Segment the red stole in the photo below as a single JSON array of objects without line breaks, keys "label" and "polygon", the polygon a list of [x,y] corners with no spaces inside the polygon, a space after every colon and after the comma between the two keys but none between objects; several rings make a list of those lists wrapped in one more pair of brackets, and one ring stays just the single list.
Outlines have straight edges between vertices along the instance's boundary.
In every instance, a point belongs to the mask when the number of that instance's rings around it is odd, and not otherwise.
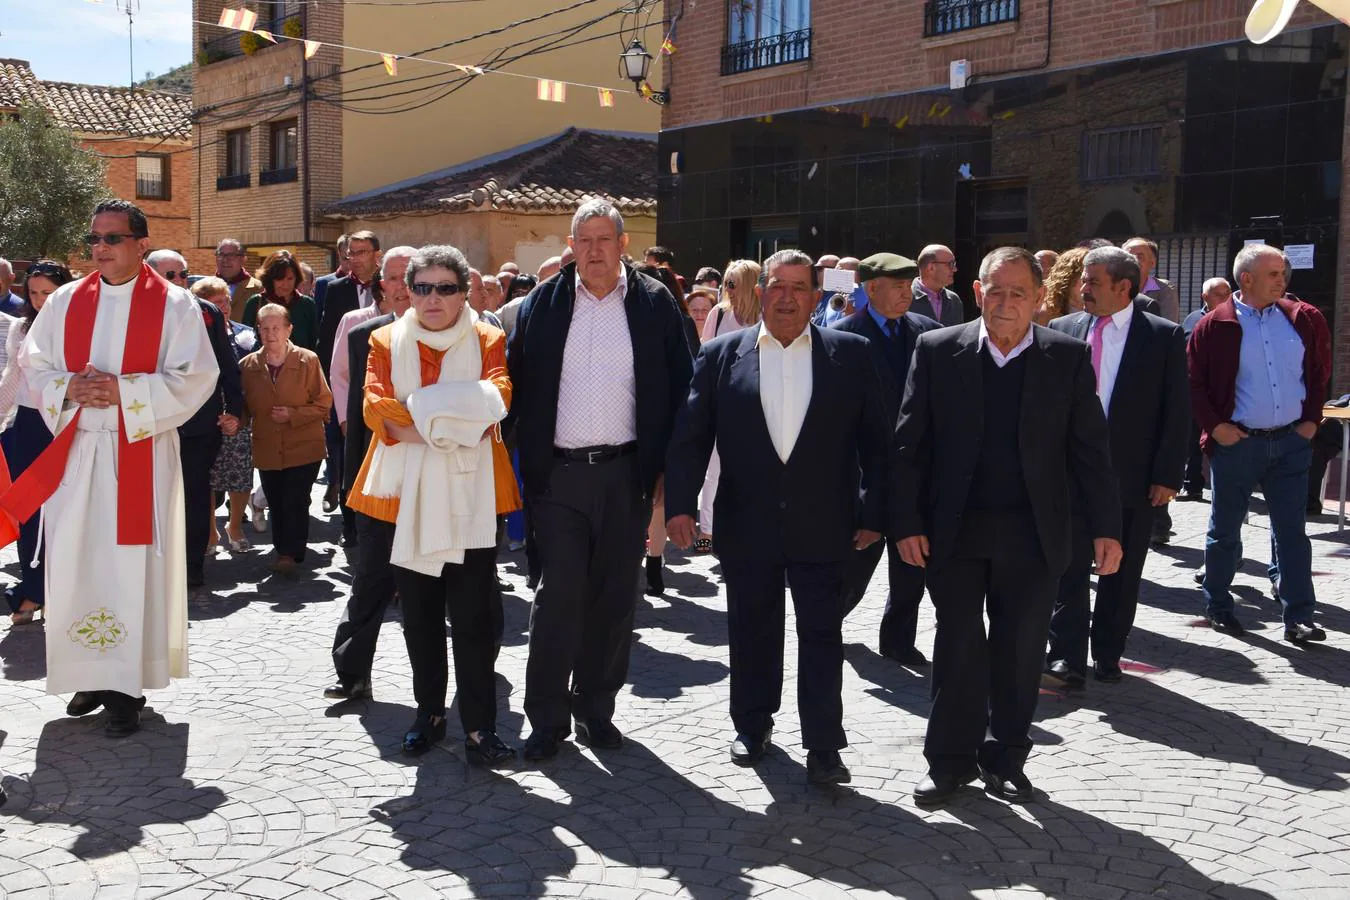
[{"label": "red stole", "polygon": [[[154,540],[154,476],[153,437],[131,443],[127,437],[126,423],[119,408],[117,544],[122,545],[151,545]],[[152,373],[157,371],[169,283],[144,263],[133,291],[121,369],[123,375]],[[27,521],[57,489],[64,474],[82,407],[49,446],[0,498],[0,510],[9,521],[0,526],[0,540],[10,539],[17,522]],[[100,294],[100,273],[94,272],[80,281],[73,294],[65,318],[64,346],[66,370],[75,376],[88,365]]]}]

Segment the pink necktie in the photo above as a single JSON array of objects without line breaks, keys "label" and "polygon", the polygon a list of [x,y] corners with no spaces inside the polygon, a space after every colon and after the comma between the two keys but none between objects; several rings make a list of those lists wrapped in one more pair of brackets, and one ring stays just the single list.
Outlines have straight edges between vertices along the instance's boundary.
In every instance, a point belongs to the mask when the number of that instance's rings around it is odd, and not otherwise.
[{"label": "pink necktie", "polygon": [[1088,342],[1091,349],[1091,362],[1099,385],[1100,385],[1102,353],[1103,349],[1102,332],[1111,319],[1106,316],[1102,316],[1097,318],[1088,338]]}]

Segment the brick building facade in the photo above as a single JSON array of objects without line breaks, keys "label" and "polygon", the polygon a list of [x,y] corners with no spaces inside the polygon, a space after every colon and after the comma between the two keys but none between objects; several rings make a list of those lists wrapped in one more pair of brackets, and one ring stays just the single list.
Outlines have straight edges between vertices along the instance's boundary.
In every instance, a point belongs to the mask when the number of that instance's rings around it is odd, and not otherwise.
[{"label": "brick building facade", "polygon": [[[787,246],[861,256],[883,249],[914,255],[925,242],[949,243],[968,274],[988,247],[1003,242],[1060,249],[1092,235],[1118,239],[1142,232],[1161,240],[1163,273],[1179,281],[1184,309],[1197,304],[1203,278],[1228,273],[1233,253],[1247,240],[1314,245],[1314,267],[1295,272],[1291,289],[1324,309],[1335,329],[1337,391],[1350,390],[1350,329],[1334,326],[1346,314],[1341,287],[1350,271],[1350,203],[1341,188],[1342,162],[1350,159],[1346,130],[1346,69],[1350,34],[1311,4],[1302,4],[1283,36],[1259,48],[1245,41],[1242,26],[1251,4],[1240,0],[952,0],[912,4],[869,0],[719,0],[693,8],[680,0],[666,0],[667,17],[678,18],[678,53],[670,60],[660,150],[658,235],[690,268]],[[965,60],[966,87],[950,89],[951,64]]]}]

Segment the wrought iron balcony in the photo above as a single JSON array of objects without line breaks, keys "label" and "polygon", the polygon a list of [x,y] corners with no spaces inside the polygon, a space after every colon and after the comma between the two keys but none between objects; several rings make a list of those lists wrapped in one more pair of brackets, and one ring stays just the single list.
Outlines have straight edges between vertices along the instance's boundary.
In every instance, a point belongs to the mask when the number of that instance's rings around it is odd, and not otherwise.
[{"label": "wrought iron balcony", "polygon": [[724,46],[722,50],[721,75],[728,75],[810,59],[812,30],[808,28]]},{"label": "wrought iron balcony", "polygon": [[939,36],[1000,23],[1016,21],[1019,17],[1019,0],[928,0],[924,6],[924,37]]},{"label": "wrought iron balcony", "polygon": [[247,188],[251,185],[251,175],[246,172],[238,175],[222,176],[217,179],[216,185],[217,191],[223,191],[236,189]]},{"label": "wrought iron balcony", "polygon": [[289,167],[287,168],[260,171],[259,176],[259,185],[270,185],[290,182],[294,182],[298,180],[298,167]]}]

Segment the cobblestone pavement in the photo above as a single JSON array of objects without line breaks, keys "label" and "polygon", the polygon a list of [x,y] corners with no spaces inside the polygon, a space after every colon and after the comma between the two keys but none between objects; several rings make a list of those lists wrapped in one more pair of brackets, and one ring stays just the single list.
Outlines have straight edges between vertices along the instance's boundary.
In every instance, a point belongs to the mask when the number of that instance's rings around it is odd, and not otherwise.
[{"label": "cobblestone pavement", "polygon": [[[881,567],[868,599],[846,623],[845,704],[853,785],[833,790],[807,786],[789,670],[774,750],[757,771],[730,765],[724,603],[713,558],[670,555],[669,596],[640,603],[629,690],[620,700],[617,722],[629,738],[621,751],[597,754],[570,744],[554,762],[493,773],[467,767],[458,740],[414,761],[399,754],[400,737],[413,718],[410,682],[396,611],[382,632],[374,701],[331,707],[320,694],[331,679],[328,649],[348,588],[342,550],[324,543],[312,576],[290,583],[266,575],[268,546],[208,566],[212,588],[191,598],[192,676],[151,694],[143,732],[121,743],[104,739],[101,716],[65,719],[62,699],[45,695],[41,625],[11,630],[1,638],[0,764],[11,801],[0,813],[0,895],[9,898],[175,897],[392,898],[565,895],[591,898],[896,896],[909,898],[1350,897],[1350,767],[1349,550],[1328,515],[1312,525],[1321,622],[1332,632],[1328,644],[1304,649],[1285,644],[1261,565],[1249,560],[1239,580],[1240,612],[1253,631],[1240,641],[1197,626],[1200,594],[1193,584],[1208,506],[1178,504],[1173,545],[1151,556],[1127,677],[1121,685],[1092,684],[1082,697],[1043,696],[1028,773],[1046,797],[1015,809],[971,789],[943,811],[920,812],[908,795],[923,770],[921,748],[929,679],[879,657],[874,640],[884,594]],[[519,740],[528,603],[519,553],[506,556],[508,626],[499,669],[503,737]],[[1258,512],[1246,530],[1247,552],[1264,561],[1267,522]],[[931,648],[932,608],[924,609],[920,645]],[[325,521],[315,539],[332,542],[336,530]]]}]

